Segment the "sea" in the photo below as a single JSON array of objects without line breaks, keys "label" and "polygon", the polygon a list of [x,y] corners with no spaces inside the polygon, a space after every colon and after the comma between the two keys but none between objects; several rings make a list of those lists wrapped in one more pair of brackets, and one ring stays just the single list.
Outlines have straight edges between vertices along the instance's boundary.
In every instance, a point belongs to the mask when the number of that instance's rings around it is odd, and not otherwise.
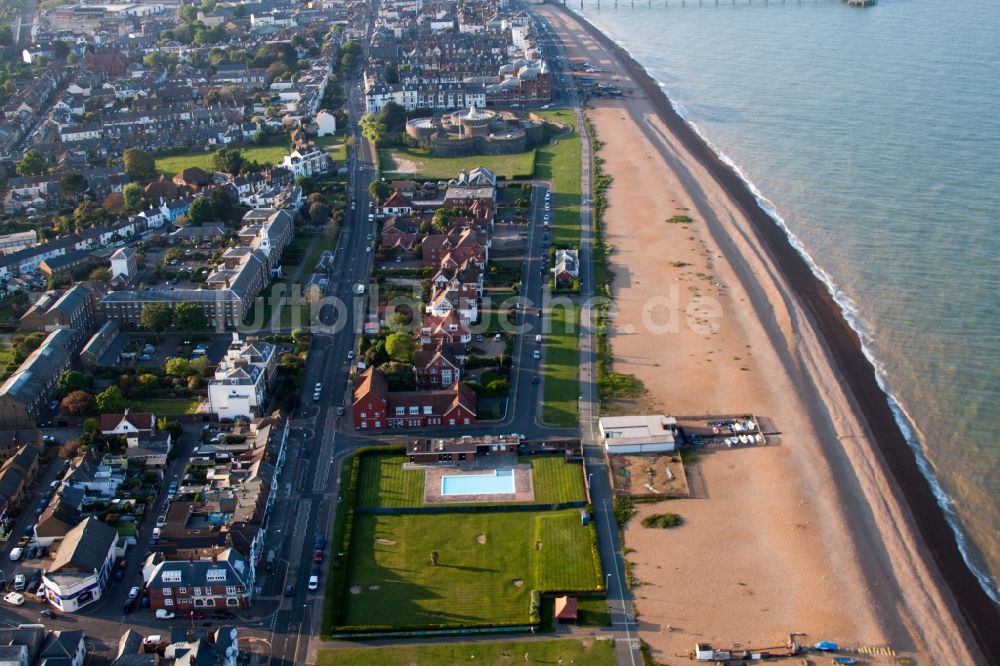
[{"label": "sea", "polygon": [[628,50],[661,85],[676,108],[741,174],[826,283],[862,340],[899,421],[956,532],[965,558],[993,600],[1000,603],[1000,300],[1000,4],[993,0],[884,0],[863,9],[838,0],[640,0],[566,2],[568,6]]}]

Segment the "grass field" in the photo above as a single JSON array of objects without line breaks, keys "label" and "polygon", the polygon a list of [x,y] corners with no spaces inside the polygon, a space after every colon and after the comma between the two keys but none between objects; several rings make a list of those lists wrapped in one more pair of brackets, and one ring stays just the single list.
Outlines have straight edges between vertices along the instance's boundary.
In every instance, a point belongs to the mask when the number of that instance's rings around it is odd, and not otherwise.
[{"label": "grass field", "polygon": [[368,666],[375,663],[381,666],[454,666],[472,664],[503,664],[507,663],[588,666],[604,666],[615,663],[614,649],[610,641],[589,639],[576,640],[568,639],[543,640],[545,641],[454,643],[412,645],[397,647],[357,648],[329,650],[318,650],[316,666]]},{"label": "grass field", "polygon": [[406,458],[402,455],[394,456],[379,456],[371,455],[362,457],[358,481],[357,506],[368,508],[418,506],[422,504],[424,481],[424,473],[420,470],[406,470],[401,467]]},{"label": "grass field", "polygon": [[326,148],[329,155],[334,161],[345,162],[347,158],[347,148],[342,135],[335,135],[318,138],[314,141],[318,146]]},{"label": "grass field", "polygon": [[[192,167],[198,167],[211,173],[214,169],[212,159],[215,151],[193,151],[186,153],[156,158],[156,169],[168,178],[185,168]],[[243,157],[248,161],[274,165],[280,162],[289,151],[287,145],[255,146],[246,147],[241,150]]]},{"label": "grass field", "polygon": [[[528,623],[531,588],[547,591],[568,590],[578,591],[599,589],[603,581],[593,553],[594,527],[581,525],[577,509],[552,512],[453,513],[434,515],[356,515],[349,553],[348,589],[343,624],[350,626],[385,626],[400,629],[424,626],[468,626]],[[439,552],[439,564],[433,567],[430,553]]]},{"label": "grass field", "polygon": [[546,313],[549,323],[549,329],[546,334],[546,341],[544,357],[544,394],[543,421],[548,424],[559,426],[575,426],[578,421],[579,377],[579,308],[574,304],[571,308],[562,306],[550,308]]},{"label": "grass field", "polygon": [[[424,471],[403,469],[404,456],[373,456],[363,456],[359,473],[357,506],[367,508],[394,508],[423,505]],[[547,504],[581,500],[585,498],[581,466],[577,463],[566,463],[562,456],[544,455],[540,456],[521,456],[517,461],[531,464],[535,498],[532,503]]]},{"label": "grass field", "polygon": [[[535,151],[530,151],[507,155],[492,155],[448,158],[431,156],[427,150],[403,148],[379,149],[381,172],[386,176],[414,177],[420,179],[449,179],[457,176],[460,171],[467,171],[483,165],[498,175],[508,179],[531,176],[534,168]],[[402,161],[414,162],[418,170],[416,174],[399,171]]]},{"label": "grass field", "polygon": [[[551,181],[553,188],[552,209],[553,247],[578,246],[580,234],[581,158],[581,147],[579,134],[575,130],[569,134],[559,138],[558,143],[539,148],[536,153],[534,178]],[[552,110],[537,112],[548,120],[565,124],[575,124],[575,116],[571,110]]]},{"label": "grass field", "polygon": [[201,401],[196,399],[176,399],[165,398],[161,399],[151,399],[133,402],[131,405],[131,411],[152,413],[161,416],[192,414],[196,413]]}]

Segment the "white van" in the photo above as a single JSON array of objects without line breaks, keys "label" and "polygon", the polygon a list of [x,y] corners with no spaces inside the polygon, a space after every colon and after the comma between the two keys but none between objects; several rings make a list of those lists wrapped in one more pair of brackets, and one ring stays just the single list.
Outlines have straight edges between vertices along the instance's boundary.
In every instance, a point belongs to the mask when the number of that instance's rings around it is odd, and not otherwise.
[{"label": "white van", "polygon": [[539,344],[541,344],[543,339],[541,334],[536,334],[535,338],[535,342]]},{"label": "white van", "polygon": [[12,561],[19,561],[22,557],[25,550],[21,547],[16,547],[12,549],[9,555],[9,559]]}]

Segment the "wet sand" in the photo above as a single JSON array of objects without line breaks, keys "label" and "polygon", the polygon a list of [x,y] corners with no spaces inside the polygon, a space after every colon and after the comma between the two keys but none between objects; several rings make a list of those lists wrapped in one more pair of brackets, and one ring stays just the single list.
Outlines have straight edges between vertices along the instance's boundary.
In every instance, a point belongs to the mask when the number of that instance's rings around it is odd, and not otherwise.
[{"label": "wet sand", "polygon": [[[651,402],[667,414],[756,413],[780,431],[771,447],[704,454],[690,469],[691,499],[641,507],[641,515],[669,510],[685,518],[683,527],[649,531],[633,520],[626,529],[626,543],[639,587],[635,590],[641,635],[665,663],[702,641],[720,646],[782,646],[789,632],[804,632],[803,643],[827,640],[858,646],[887,644],[922,663],[987,663],[973,641],[963,642],[990,611],[967,604],[969,594],[942,541],[953,538],[935,504],[927,505],[917,485],[929,491],[900,435],[854,335],[823,288],[739,181],[671,111],[654,84],[613,46],[558,7],[539,7],[563,36],[569,58],[602,66],[607,72],[587,76],[628,90],[627,98],[588,103],[606,172],[614,178],[605,215],[606,235],[611,246],[617,312],[612,337],[616,370],[642,378]],[[668,223],[676,214],[692,217],[691,223]]]}]

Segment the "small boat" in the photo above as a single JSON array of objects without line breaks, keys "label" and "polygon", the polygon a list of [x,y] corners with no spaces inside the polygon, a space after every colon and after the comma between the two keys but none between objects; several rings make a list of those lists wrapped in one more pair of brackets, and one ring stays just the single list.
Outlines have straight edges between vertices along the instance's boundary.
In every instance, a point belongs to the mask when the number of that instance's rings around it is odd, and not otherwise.
[{"label": "small boat", "polygon": [[739,438],[740,443],[745,445],[749,443],[749,437],[746,435],[740,435]]},{"label": "small boat", "polygon": [[756,442],[759,444],[764,443],[764,438],[762,434],[758,433],[756,435]]},{"label": "small boat", "polygon": [[752,432],[755,428],[755,424],[751,421],[747,421],[745,424],[745,427],[747,431]]},{"label": "small boat", "polygon": [[837,643],[826,641],[820,641],[815,644],[814,647],[817,650],[821,651],[834,652],[839,650],[839,646]]},{"label": "small boat", "polygon": [[743,429],[742,423],[737,422],[733,424],[733,429],[737,432],[741,432]]},{"label": "small boat", "polygon": [[716,426],[713,427],[713,432],[714,434],[718,434],[719,432],[719,428]]},{"label": "small boat", "polygon": [[842,657],[838,656],[833,658],[832,660],[834,664],[848,665],[849,666],[857,664],[857,662],[854,658],[850,657]]}]

